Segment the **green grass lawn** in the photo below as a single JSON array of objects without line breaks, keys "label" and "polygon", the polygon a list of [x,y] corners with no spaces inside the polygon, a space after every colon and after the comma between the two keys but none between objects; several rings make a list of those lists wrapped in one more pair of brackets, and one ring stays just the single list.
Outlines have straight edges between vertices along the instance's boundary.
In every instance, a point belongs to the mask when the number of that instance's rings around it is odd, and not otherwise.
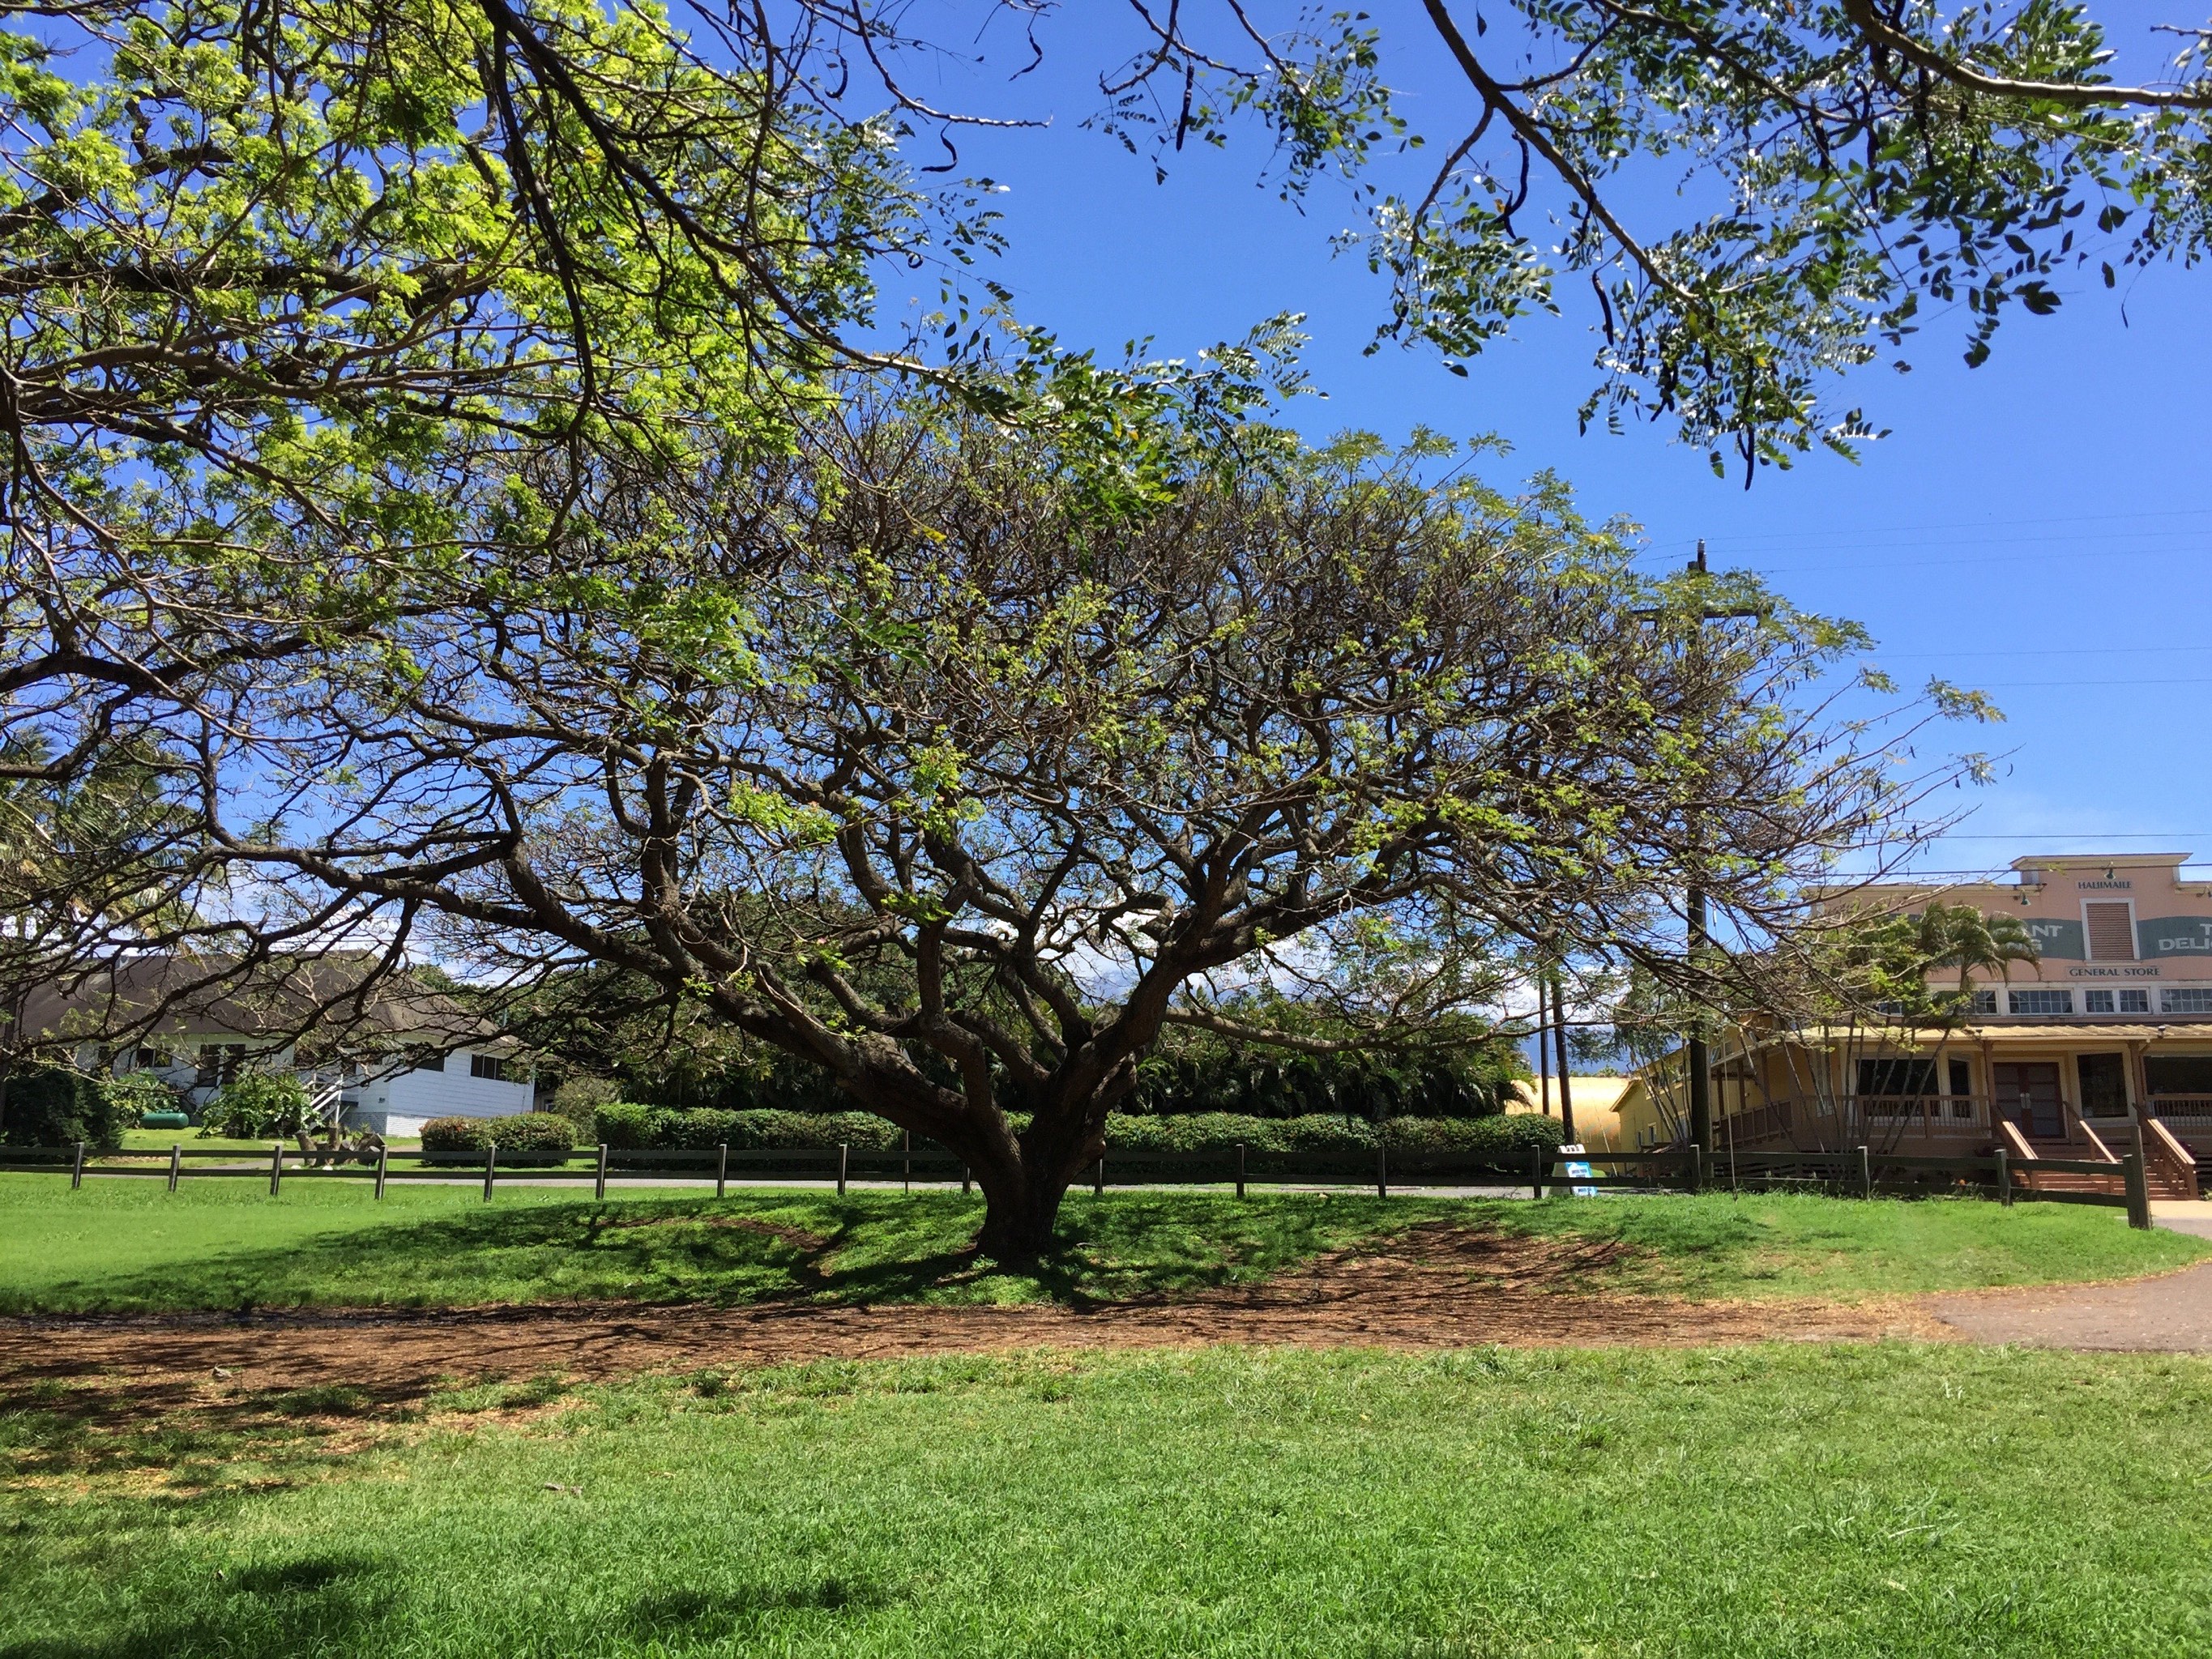
[{"label": "green grass lawn", "polygon": [[1109,1298],[1255,1279],[1329,1249],[1426,1220],[1614,1238],[1632,1248],[1624,1261],[1585,1285],[1705,1297],[1866,1296],[1965,1286],[2125,1277],[2198,1261],[2212,1244],[2172,1232],[2131,1233],[2118,1211],[2077,1206],[1711,1195],[1496,1202],[1312,1194],[1164,1192],[1072,1195],[1063,1213],[1066,1249],[1036,1273],[998,1272],[966,1252],[981,1206],[952,1194],[746,1189],[721,1202],[682,1188],[594,1202],[572,1188],[503,1187],[488,1206],[472,1185],[396,1184],[380,1204],[365,1183],[292,1177],[273,1200],[258,1179],[190,1179],[173,1195],[156,1180],[94,1180],[76,1192],[52,1176],[0,1175],[0,1310],[134,1310],[311,1305],[441,1305],[599,1299],[748,1301],[792,1295],[841,1301]]},{"label": "green grass lawn", "polygon": [[0,1415],[0,1454],[14,1474],[0,1504],[0,1654],[14,1659],[758,1656],[1280,1656],[1499,1659],[1505,1656],[2168,1656],[2212,1650],[2212,1504],[2205,1501],[2212,1364],[2191,1359],[1890,1346],[1673,1352],[1471,1351],[1424,1356],[1219,1349],[835,1364],[565,1390],[556,1382],[459,1389],[411,1415],[384,1413],[340,1386],[283,1396],[221,1398],[166,1418],[128,1411],[88,1419],[58,1388]]}]

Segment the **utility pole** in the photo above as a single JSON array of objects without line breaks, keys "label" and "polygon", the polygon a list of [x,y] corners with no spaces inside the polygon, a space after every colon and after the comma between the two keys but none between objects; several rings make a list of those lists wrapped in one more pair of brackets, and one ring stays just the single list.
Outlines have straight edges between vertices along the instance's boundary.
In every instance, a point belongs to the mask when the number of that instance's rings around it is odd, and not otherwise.
[{"label": "utility pole", "polygon": [[1537,1002],[1536,1053],[1539,1075],[1538,1106],[1540,1113],[1547,1117],[1552,1115],[1548,1073],[1548,1027],[1547,1024],[1546,979],[1540,967],[1535,975]]},{"label": "utility pole", "polygon": [[1570,1082],[1570,1063],[1568,1034],[1560,978],[1555,970],[1551,978],[1551,1000],[1555,1022],[1554,1031],[1559,1089],[1560,1116],[1565,1144],[1573,1144],[1578,1139],[1575,1127]]},{"label": "utility pole", "polygon": [[[1702,1011],[1693,1017],[1686,1042],[1689,1103],[1689,1140],[1704,1149],[1712,1145],[1710,1061]],[[1706,895],[1702,878],[1702,824],[1697,819],[1693,807],[1690,836],[1692,861],[1691,881],[1686,894],[1686,945],[1692,969],[1701,960],[1709,945]],[[1703,577],[1707,572],[1705,543],[1700,538],[1690,570]],[[1700,658],[1705,614],[1701,611],[1694,641]]]},{"label": "utility pole", "polygon": [[[1697,1146],[1710,1151],[1713,1146],[1711,1089],[1711,1067],[1705,1020],[1701,1012],[1694,1015],[1686,1038],[1686,1060],[1688,1070],[1689,1140]],[[1702,828],[1693,806],[1689,827],[1692,866],[1686,895],[1686,945],[1692,966],[1706,955],[1710,945],[1706,893],[1702,878]],[[1753,609],[1701,609],[1692,647],[1700,656],[1705,622],[1759,616]],[[1701,538],[1688,570],[1702,577],[1707,573],[1706,547]]]}]

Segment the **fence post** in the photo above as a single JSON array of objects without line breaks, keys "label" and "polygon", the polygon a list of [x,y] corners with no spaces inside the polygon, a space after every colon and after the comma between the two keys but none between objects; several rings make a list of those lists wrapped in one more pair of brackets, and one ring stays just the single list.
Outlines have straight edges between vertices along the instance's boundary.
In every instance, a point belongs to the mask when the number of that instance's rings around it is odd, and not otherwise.
[{"label": "fence post", "polygon": [[608,1143],[599,1143],[597,1147],[595,1188],[595,1200],[603,1201],[605,1198],[610,1150]]},{"label": "fence post", "polygon": [[1246,1143],[1240,1141],[1236,1145],[1236,1197],[1241,1200],[1246,1197]]},{"label": "fence post", "polygon": [[841,1197],[846,1195],[849,1145],[841,1143],[837,1149],[836,1186],[837,1194]]},{"label": "fence post", "polygon": [[2008,1151],[2001,1146],[1996,1152],[1996,1178],[1998,1198],[2001,1206],[2010,1207],[2014,1200]]},{"label": "fence post", "polygon": [[272,1197],[278,1196],[281,1183],[283,1142],[272,1142],[272,1155],[270,1170],[270,1193]]},{"label": "fence post", "polygon": [[962,1192],[963,1198],[972,1195],[972,1170],[963,1163],[962,1166]]},{"label": "fence post", "polygon": [[1699,1143],[1691,1142],[1688,1146],[1691,1190],[1694,1193],[1704,1191],[1705,1178],[1703,1148]]},{"label": "fence post", "polygon": [[171,1193],[176,1192],[181,1172],[181,1144],[173,1143],[172,1154],[167,1181],[167,1190]]},{"label": "fence post", "polygon": [[496,1142],[487,1145],[483,1188],[483,1201],[489,1202],[492,1200],[494,1184],[496,1153]]},{"label": "fence post", "polygon": [[716,1195],[719,1200],[726,1196],[727,1157],[728,1148],[726,1143],[718,1144],[718,1164],[716,1182]]},{"label": "fence post", "polygon": [[374,1197],[380,1200],[385,1195],[388,1155],[388,1147],[380,1144],[378,1150],[374,1183]]},{"label": "fence post", "polygon": [[910,1196],[911,1189],[911,1131],[902,1130],[902,1190]]},{"label": "fence post", "polygon": [[2132,1229],[2148,1230],[2152,1225],[2140,1118],[2131,1120],[2132,1147],[2126,1162],[2125,1176],[2129,1224]]},{"label": "fence post", "polygon": [[1094,1176],[1094,1197],[1103,1197],[1105,1181],[1104,1158],[1103,1151],[1095,1166]]},{"label": "fence post", "polygon": [[1545,1154],[1541,1146],[1532,1148],[1532,1198],[1540,1200],[1545,1195]]},{"label": "fence post", "polygon": [[1388,1189],[1387,1148],[1378,1132],[1376,1176],[1377,1198],[1386,1198]]},{"label": "fence post", "polygon": [[1863,1144],[1857,1148],[1863,1196],[1870,1200],[1874,1194],[1874,1185],[1869,1148]]},{"label": "fence post", "polygon": [[72,1189],[81,1188],[86,1153],[86,1143],[81,1140],[75,1144],[71,1184]]}]

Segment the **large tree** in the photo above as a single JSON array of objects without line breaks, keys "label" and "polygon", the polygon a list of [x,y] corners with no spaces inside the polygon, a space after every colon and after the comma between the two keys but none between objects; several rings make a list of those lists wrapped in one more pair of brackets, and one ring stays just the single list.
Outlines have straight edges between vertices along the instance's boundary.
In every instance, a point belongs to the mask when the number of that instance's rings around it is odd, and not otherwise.
[{"label": "large tree", "polygon": [[1747,623],[1701,638],[1711,583],[1638,580],[1617,540],[1578,521],[1557,485],[1509,500],[1462,476],[1431,482],[1441,446],[1395,456],[1360,441],[1313,453],[1257,428],[1193,437],[1171,488],[1117,491],[1081,452],[1007,443],[994,424],[859,399],[792,458],[679,478],[658,467],[606,470],[559,538],[456,568],[375,638],[221,682],[155,720],[189,765],[210,865],[260,893],[271,927],[289,903],[319,927],[424,939],[485,984],[595,961],[708,1006],[740,1031],[816,1065],[856,1103],[958,1152],[987,1194],[986,1248],[1024,1255],[1045,1245],[1060,1200],[1170,1021],[1237,1030],[1236,993],[1332,962],[1370,963],[1377,1002],[1462,1004],[1496,981],[1462,965],[1516,940],[1679,969],[1670,905],[1693,863],[1721,902],[1753,926],[1788,927],[1792,884],[1872,831],[1897,797],[1889,769],[1796,706],[1807,677],[1856,637],[1747,590]]}]

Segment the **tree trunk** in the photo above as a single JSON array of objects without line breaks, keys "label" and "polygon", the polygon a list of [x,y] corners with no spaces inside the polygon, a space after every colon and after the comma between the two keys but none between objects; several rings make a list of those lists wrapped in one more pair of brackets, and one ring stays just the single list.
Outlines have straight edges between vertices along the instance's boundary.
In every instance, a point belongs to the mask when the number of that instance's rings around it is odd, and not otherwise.
[{"label": "tree trunk", "polygon": [[1033,1121],[1030,1132],[1007,1146],[993,1135],[976,1146],[953,1148],[968,1164],[985,1198],[985,1220],[975,1238],[976,1248],[985,1255],[1001,1261],[1028,1262],[1052,1251],[1057,1215],[1065,1195],[1084,1166],[1097,1157],[1096,1135],[1071,1135],[1066,1123]]}]

